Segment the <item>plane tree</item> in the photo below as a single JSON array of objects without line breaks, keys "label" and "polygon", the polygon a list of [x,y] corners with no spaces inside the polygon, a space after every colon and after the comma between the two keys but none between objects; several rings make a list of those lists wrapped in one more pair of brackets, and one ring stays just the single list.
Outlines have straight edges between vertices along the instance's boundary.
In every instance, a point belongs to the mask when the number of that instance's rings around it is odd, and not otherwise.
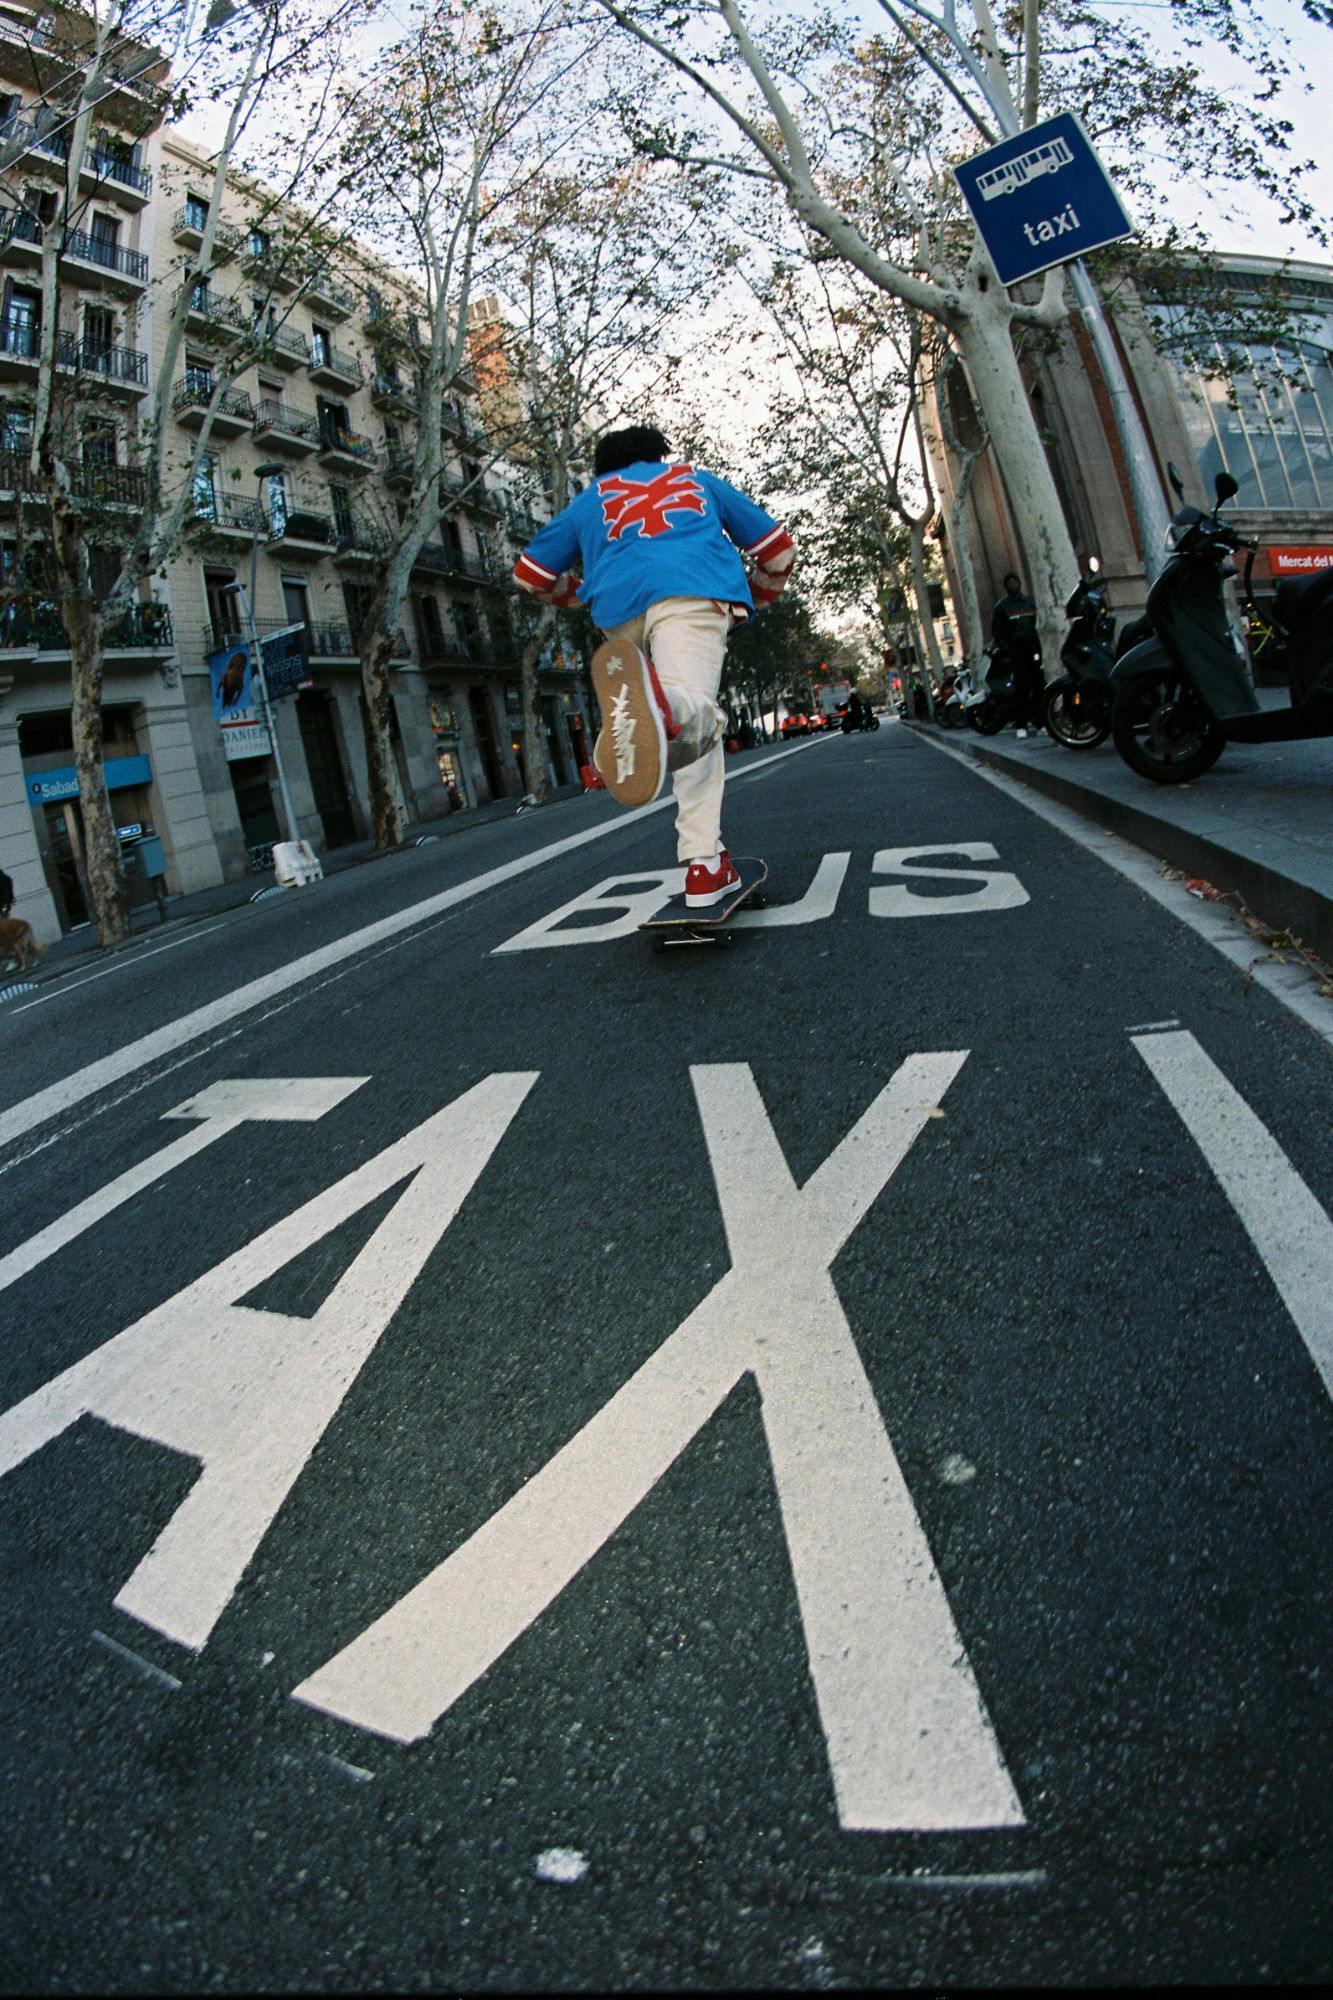
[{"label": "plane tree", "polygon": [[[1079,110],[1162,248],[1198,253],[1184,229],[1163,229],[1166,184],[1185,170],[1280,204],[1283,217],[1315,230],[1319,223],[1306,187],[1310,164],[1292,156],[1290,129],[1273,106],[1290,68],[1258,6],[1249,0],[1177,0],[1170,13],[1176,44],[1082,0],[1022,0],[997,17],[986,0],[878,0],[879,33],[839,18],[746,0],[594,0],[626,33],[651,50],[680,87],[667,105],[624,103],[621,112],[637,146],[701,171],[728,170],[749,194],[748,215],[780,208],[791,221],[786,255],[840,259],[867,286],[943,329],[959,356],[1005,483],[1035,596],[1048,659],[1058,658],[1062,605],[1077,576],[1074,553],[1029,397],[1019,344],[1026,336],[1058,335],[1068,316],[1064,276],[1058,268],[1027,288],[1005,289],[958,202],[950,167],[982,146],[1062,108]],[[1242,73],[1242,84],[1211,84],[1195,53],[1205,45],[1225,51]],[[1327,22],[1327,8],[1311,0],[1311,18]]]}]

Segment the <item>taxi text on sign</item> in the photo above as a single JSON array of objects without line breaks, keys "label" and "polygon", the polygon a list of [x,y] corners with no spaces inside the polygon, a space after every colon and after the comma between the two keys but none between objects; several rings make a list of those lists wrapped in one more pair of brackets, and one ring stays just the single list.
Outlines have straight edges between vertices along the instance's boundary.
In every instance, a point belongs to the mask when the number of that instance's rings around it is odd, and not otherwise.
[{"label": "taxi text on sign", "polygon": [[960,189],[1002,283],[1008,286],[1134,233],[1133,223],[1078,118],[1063,112],[976,156],[954,170]]}]

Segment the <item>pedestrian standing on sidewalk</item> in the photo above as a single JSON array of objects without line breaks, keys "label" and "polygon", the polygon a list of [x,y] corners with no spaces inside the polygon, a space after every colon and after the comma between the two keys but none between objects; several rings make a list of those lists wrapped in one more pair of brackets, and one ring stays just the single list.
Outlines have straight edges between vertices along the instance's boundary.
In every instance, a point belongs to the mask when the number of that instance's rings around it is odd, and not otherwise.
[{"label": "pedestrian standing on sidewalk", "polygon": [[[532,595],[559,608],[583,601],[604,636],[590,667],[603,721],[593,759],[613,798],[631,808],[655,799],[669,770],[676,800],[678,857],[687,864],[685,897],[688,908],[711,906],[740,878],[721,839],[725,715],[717,701],[728,633],[780,595],[796,557],[792,538],[775,518],[714,473],[668,457],[667,441],[656,427],[635,426],[603,435],[595,451],[593,483],[538,533],[515,565],[515,582]],[[748,578],[742,556],[755,565]]]}]

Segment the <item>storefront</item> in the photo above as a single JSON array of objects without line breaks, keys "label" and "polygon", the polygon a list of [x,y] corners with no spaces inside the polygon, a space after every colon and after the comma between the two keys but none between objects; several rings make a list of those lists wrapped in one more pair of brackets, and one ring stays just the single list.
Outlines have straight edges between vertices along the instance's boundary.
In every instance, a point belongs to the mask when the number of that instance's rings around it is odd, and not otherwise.
[{"label": "storefront", "polygon": [[[34,815],[39,853],[63,932],[78,928],[91,920],[85,870],[85,841],[76,767],[69,765],[30,771],[25,766],[24,783]],[[147,756],[107,757],[103,767],[121,844],[130,907],[152,901],[153,891],[145,870],[138,865],[141,843],[156,834],[150,811],[151,764]]]},{"label": "storefront", "polygon": [[463,762],[457,711],[443,694],[432,694],[428,703],[434,744],[435,761],[448,799],[450,812],[468,809],[469,800]]}]

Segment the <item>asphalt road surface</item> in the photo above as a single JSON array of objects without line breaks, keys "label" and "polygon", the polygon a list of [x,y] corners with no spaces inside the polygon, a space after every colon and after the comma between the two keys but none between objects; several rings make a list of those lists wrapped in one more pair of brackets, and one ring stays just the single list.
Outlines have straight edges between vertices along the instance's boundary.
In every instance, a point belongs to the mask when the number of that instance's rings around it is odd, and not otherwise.
[{"label": "asphalt road surface", "polygon": [[1333,1065],[1329,1044],[1134,882],[940,749],[896,729],[738,759],[728,779],[731,848],[768,859],[774,901],[720,947],[653,952],[634,927],[671,887],[670,816],[590,798],[491,825],[156,939],[5,1005],[0,1133],[0,1503],[4,1990],[581,1989],[1314,1981],[1330,1972],[1329,1473],[1333,1433]]}]

